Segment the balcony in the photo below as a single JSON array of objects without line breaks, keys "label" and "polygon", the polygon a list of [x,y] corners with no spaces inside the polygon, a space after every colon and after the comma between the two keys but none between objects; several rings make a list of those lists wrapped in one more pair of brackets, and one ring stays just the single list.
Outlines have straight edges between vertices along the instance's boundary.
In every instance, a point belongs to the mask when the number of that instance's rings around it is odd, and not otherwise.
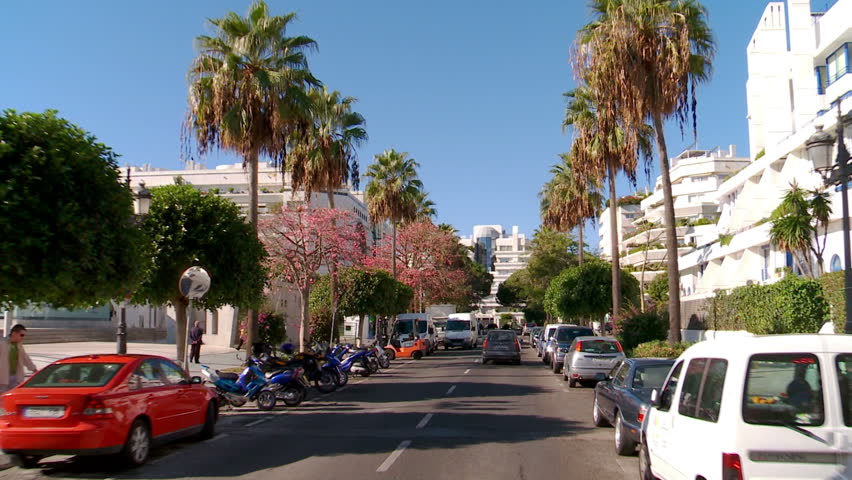
[{"label": "balcony", "polygon": [[[667,257],[667,250],[664,248],[658,248],[645,251],[640,250],[626,255],[621,259],[622,264],[637,267],[635,266],[640,266],[644,263],[661,263],[666,261]],[[690,246],[678,247],[678,256],[680,257],[692,251],[693,247]]]}]

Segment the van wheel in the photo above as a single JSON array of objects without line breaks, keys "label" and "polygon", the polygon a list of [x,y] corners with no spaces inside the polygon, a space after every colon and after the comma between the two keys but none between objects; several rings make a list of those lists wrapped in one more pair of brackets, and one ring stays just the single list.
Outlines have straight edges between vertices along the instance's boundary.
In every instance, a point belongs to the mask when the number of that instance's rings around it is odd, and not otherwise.
[{"label": "van wheel", "polygon": [[651,466],[649,454],[646,446],[644,443],[640,443],[639,448],[639,472],[641,480],[659,480],[653,474],[651,470]]},{"label": "van wheel", "polygon": [[127,464],[133,467],[143,465],[147,460],[150,452],[151,444],[151,437],[149,428],[147,422],[142,419],[136,419],[131,426],[127,438],[126,442],[120,455]]},{"label": "van wheel", "polygon": [[615,432],[615,448],[618,455],[625,456],[630,456],[634,454],[636,449],[636,444],[631,439],[627,438],[624,428],[622,416],[621,412],[618,412],[616,417]]},{"label": "van wheel", "polygon": [[43,457],[34,455],[25,455],[15,454],[11,456],[12,463],[20,468],[29,469],[36,468]]}]

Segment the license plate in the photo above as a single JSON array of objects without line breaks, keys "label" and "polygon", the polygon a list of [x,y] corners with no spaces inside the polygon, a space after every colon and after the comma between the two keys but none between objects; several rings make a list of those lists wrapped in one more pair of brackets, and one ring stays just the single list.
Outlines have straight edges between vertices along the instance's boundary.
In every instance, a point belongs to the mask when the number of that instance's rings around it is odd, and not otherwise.
[{"label": "license plate", "polygon": [[32,407],[25,407],[23,410],[23,416],[26,418],[60,418],[64,416],[65,412],[65,406],[34,406]]},{"label": "license plate", "polygon": [[509,347],[505,345],[495,345],[493,349],[502,351],[509,350]]}]

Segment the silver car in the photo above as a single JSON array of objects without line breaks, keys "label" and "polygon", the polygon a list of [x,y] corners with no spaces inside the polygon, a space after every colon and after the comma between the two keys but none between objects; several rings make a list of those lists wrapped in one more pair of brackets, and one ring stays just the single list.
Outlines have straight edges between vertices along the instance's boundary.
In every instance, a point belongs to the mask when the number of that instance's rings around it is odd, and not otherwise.
[{"label": "silver car", "polygon": [[594,382],[605,378],[617,363],[625,358],[621,345],[615,338],[602,336],[584,336],[575,338],[564,357],[563,372],[563,380],[568,381],[570,387],[575,387],[577,383]]}]

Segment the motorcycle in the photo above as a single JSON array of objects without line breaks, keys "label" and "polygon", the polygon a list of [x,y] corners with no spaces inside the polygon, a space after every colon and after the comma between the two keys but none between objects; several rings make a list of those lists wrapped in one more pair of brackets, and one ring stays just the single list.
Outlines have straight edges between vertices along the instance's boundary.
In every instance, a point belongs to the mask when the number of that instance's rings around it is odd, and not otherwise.
[{"label": "motorcycle", "polygon": [[226,404],[232,407],[240,407],[249,401],[255,401],[259,410],[270,410],[274,408],[277,400],[275,393],[265,388],[268,383],[263,371],[252,363],[240,374],[216,371],[212,372],[208,366],[202,365],[201,372],[206,381],[214,385],[221,406]]},{"label": "motorcycle", "polygon": [[386,350],[377,342],[372,347],[375,353],[375,357],[378,361],[378,365],[383,369],[387,369],[390,368],[390,359],[387,354]]},{"label": "motorcycle", "polygon": [[337,389],[335,369],[325,361],[324,356],[311,352],[305,352],[294,354],[291,345],[285,344],[282,348],[282,352],[289,358],[284,358],[268,355],[264,355],[261,368],[265,371],[279,370],[283,368],[288,368],[299,367],[303,369],[305,378],[315,386],[321,393],[329,393]]},{"label": "motorcycle", "polygon": [[269,384],[265,388],[275,393],[276,397],[280,399],[289,407],[296,407],[306,398],[308,389],[310,385],[306,380],[304,376],[304,369],[297,367],[270,371],[265,374]]}]

